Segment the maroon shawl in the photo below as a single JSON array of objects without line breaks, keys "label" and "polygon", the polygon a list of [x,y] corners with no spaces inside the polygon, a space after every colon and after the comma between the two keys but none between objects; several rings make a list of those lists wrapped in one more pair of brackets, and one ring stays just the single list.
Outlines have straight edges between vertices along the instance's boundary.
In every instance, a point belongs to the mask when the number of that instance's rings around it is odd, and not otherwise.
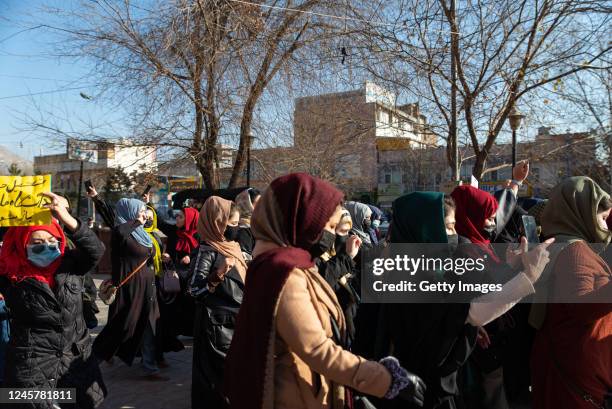
[{"label": "maroon shawl", "polygon": [[256,239],[272,242],[280,246],[255,257],[248,269],[244,297],[238,317],[232,343],[225,363],[225,391],[233,409],[260,409],[263,403],[265,378],[272,373],[273,357],[270,356],[274,343],[276,307],[283,287],[292,270],[296,268],[309,268],[315,265],[308,250],[320,236],[325,225],[342,200],[342,193],[329,183],[304,173],[295,173],[275,179],[264,193],[253,214],[251,222],[252,230]]}]

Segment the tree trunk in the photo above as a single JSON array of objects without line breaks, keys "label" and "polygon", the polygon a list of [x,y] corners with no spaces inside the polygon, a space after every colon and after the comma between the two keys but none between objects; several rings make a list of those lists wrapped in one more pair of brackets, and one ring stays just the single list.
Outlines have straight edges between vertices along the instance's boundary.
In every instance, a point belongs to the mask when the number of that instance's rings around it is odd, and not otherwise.
[{"label": "tree trunk", "polygon": [[259,98],[254,96],[248,100],[243,111],[240,130],[240,141],[235,163],[233,168],[231,177],[227,188],[234,188],[239,182],[240,177],[246,161],[246,151],[252,146],[252,141],[251,128],[256,100]]},{"label": "tree trunk", "polygon": [[475,156],[475,162],[473,168],[472,174],[479,182],[481,181],[485,166],[487,157],[487,150],[483,149]]}]

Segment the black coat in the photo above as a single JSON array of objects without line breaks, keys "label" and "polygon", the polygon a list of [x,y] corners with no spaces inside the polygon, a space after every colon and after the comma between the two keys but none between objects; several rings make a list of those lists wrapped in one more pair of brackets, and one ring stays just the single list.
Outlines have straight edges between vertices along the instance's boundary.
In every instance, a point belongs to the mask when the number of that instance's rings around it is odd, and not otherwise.
[{"label": "black coat", "polygon": [[[83,317],[82,308],[83,275],[96,265],[104,253],[104,246],[91,230],[81,223],[78,230],[70,236],[76,247],[66,251],[62,262],[55,276],[55,286],[53,290],[46,284],[31,278],[12,284],[4,281],[2,290],[9,310],[11,329],[11,337],[6,356],[6,369],[3,387],[20,388],[76,388],[77,405],[65,404],[61,407],[93,408],[100,404],[107,393],[98,364],[91,352],[91,339]],[[39,404],[9,405],[13,408],[30,408],[45,409],[50,408],[51,404],[41,403]]]},{"label": "black coat", "polygon": [[355,318],[360,299],[354,285],[355,277],[352,278],[345,284],[340,283],[341,278],[350,273],[355,276],[355,263],[347,253],[343,251],[326,261],[320,258],[316,258],[316,264],[320,274],[333,289],[337,297],[344,314],[346,322],[347,334],[347,338],[344,342],[345,346],[350,347],[355,336]]},{"label": "black coat", "polygon": [[241,277],[235,268],[229,271],[223,280],[212,293],[207,291],[209,275],[215,271],[220,264],[222,255],[206,244],[202,244],[197,257],[192,266],[193,270],[190,291],[196,299],[196,318],[194,330],[194,344],[192,378],[192,409],[216,409],[225,407],[221,391],[224,374],[225,358],[230,346],[234,331],[236,318],[243,298],[244,284]]},{"label": "black coat", "polygon": [[255,245],[255,239],[252,232],[251,227],[241,227],[239,230],[238,239],[236,240],[239,244],[241,248],[242,252],[247,254],[251,256]]}]

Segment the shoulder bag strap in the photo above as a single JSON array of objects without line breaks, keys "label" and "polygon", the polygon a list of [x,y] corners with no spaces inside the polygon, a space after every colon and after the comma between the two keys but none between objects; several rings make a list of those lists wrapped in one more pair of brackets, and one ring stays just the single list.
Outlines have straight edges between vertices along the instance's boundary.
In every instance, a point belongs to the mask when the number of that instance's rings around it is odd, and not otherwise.
[{"label": "shoulder bag strap", "polygon": [[149,258],[147,257],[143,262],[126,277],[123,279],[117,287],[118,290],[120,288],[126,283],[136,274],[145,266],[148,261]]}]

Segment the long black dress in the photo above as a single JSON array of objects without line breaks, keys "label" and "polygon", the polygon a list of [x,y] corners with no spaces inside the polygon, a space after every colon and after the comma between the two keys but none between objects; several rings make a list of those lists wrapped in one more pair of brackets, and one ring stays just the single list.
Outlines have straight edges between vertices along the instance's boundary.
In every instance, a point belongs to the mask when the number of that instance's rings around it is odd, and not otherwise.
[{"label": "long black dress", "polygon": [[181,264],[181,260],[186,256],[189,256],[193,263],[198,253],[198,246],[190,253],[176,250],[178,238],[176,225],[168,223],[160,218],[158,218],[158,228],[168,237],[167,242],[166,251],[172,260],[180,278],[181,291],[171,303],[164,304],[162,307],[162,325],[164,333],[164,351],[169,350],[174,350],[178,342],[177,335],[193,336],[195,317],[195,311],[196,307],[193,298],[187,295],[190,277],[190,265]]},{"label": "long black dress", "polygon": [[[94,342],[94,352],[100,359],[108,360],[115,355],[121,359],[130,366],[141,346],[146,325],[148,320],[152,328],[156,328],[156,322],[159,317],[159,311],[157,302],[154,272],[150,265],[146,265],[136,274],[118,291],[114,303],[110,306],[107,324]],[[139,266],[146,259],[152,256],[153,248],[148,248],[138,243],[130,234],[139,226],[138,221],[131,221],[113,228],[111,257],[112,261],[112,280],[116,285]]]}]

